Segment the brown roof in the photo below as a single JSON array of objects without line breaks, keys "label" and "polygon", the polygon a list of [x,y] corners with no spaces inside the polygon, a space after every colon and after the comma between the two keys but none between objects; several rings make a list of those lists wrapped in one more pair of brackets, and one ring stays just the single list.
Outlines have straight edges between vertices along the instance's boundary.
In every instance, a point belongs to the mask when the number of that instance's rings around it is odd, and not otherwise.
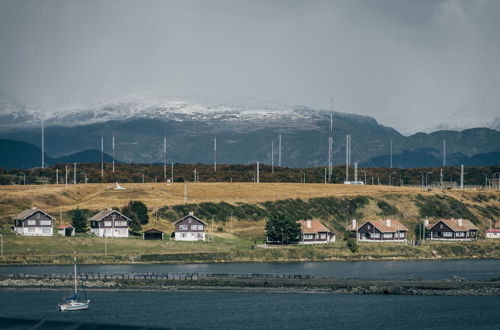
[{"label": "brown roof", "polygon": [[[301,229],[304,234],[311,234],[321,232],[332,232],[318,220],[300,220],[296,222],[301,225]],[[309,229],[309,227],[307,227],[307,221],[310,221],[311,225]]]},{"label": "brown roof", "polygon": [[51,216],[45,212],[35,207],[32,208],[28,209],[27,209],[15,216],[14,220],[23,220],[29,217],[38,211],[42,212],[43,213],[47,216],[54,220],[55,218]]},{"label": "brown roof", "polygon": [[495,222],[495,223],[493,227],[494,228],[500,228],[500,221],[499,221]]},{"label": "brown roof", "polygon": [[[477,228],[471,221],[467,219],[442,219],[433,224],[428,226],[428,228],[432,228],[440,222],[442,222],[447,226],[454,231],[461,231],[478,230],[478,226]],[[459,225],[459,220],[461,220],[462,224],[463,225]]]},{"label": "brown roof", "polygon": [[119,212],[115,210],[111,209],[105,209],[107,210],[103,210],[98,213],[90,218],[89,217],[89,222],[90,220],[95,221],[99,221],[112,214],[113,213],[117,213],[121,216],[125,218],[129,221],[131,221],[130,219]]}]

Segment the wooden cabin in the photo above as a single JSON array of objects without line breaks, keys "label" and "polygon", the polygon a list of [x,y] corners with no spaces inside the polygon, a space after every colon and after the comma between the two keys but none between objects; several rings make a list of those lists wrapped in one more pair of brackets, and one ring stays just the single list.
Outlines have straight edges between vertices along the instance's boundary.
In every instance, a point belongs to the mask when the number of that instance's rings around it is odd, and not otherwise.
[{"label": "wooden cabin", "polygon": [[205,241],[205,231],[207,224],[199,218],[195,217],[193,212],[190,212],[188,215],[179,220],[175,224],[175,232],[174,239],[180,241]]},{"label": "wooden cabin", "polygon": [[163,240],[164,238],[164,234],[162,231],[155,229],[150,229],[143,232],[142,236],[144,240]]},{"label": "wooden cabin", "polygon": [[299,244],[319,244],[333,242],[335,241],[335,233],[331,231],[318,220],[300,220],[296,222],[299,223],[301,227],[301,233],[299,239]]},{"label": "wooden cabin", "polygon": [[351,224],[346,229],[351,232],[351,237],[355,237],[357,241],[376,242],[402,242],[407,240],[408,229],[398,220],[389,219],[379,220],[368,220],[359,226],[354,218]]},{"label": "wooden cabin", "polygon": [[442,219],[433,224],[427,226],[428,231],[430,240],[476,240],[478,235],[478,228],[470,220],[466,219]]},{"label": "wooden cabin", "polygon": [[98,236],[103,237],[110,237],[123,238],[129,236],[129,232],[128,228],[131,220],[119,212],[115,210],[111,209],[107,209],[98,213],[89,219],[90,223],[90,232]]},{"label": "wooden cabin", "polygon": [[17,234],[25,236],[53,236],[53,226],[55,218],[50,215],[42,210],[35,207],[25,210],[17,215],[14,219],[14,230]]}]

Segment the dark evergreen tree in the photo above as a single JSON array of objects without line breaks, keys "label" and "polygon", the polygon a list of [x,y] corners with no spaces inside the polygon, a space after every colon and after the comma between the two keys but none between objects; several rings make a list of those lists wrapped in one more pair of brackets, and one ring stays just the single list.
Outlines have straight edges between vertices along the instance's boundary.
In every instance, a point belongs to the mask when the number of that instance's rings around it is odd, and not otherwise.
[{"label": "dark evergreen tree", "polygon": [[273,213],[268,220],[265,227],[266,232],[268,240],[272,242],[279,242],[285,244],[289,244],[297,241],[299,237],[300,233],[300,226],[297,222],[287,215],[283,213]]},{"label": "dark evergreen tree", "polygon": [[75,229],[75,231],[79,233],[83,233],[87,231],[87,222],[86,217],[84,212],[78,208],[71,213],[73,213],[72,218],[72,225]]},{"label": "dark evergreen tree", "polygon": [[130,226],[132,230],[137,232],[141,230],[142,225],[149,223],[149,217],[147,207],[143,202],[139,201],[130,201],[127,206],[122,209],[122,213],[126,216],[132,220]]}]

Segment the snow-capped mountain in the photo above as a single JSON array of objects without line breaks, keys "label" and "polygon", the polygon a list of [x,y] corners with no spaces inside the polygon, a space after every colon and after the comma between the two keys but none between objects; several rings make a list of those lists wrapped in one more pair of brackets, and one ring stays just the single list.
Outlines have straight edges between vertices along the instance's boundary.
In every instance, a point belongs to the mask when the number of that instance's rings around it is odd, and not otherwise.
[{"label": "snow-capped mountain", "polygon": [[36,125],[40,118],[37,112],[33,110],[29,109],[24,105],[0,89],[0,129],[7,129],[15,127],[28,127]]}]

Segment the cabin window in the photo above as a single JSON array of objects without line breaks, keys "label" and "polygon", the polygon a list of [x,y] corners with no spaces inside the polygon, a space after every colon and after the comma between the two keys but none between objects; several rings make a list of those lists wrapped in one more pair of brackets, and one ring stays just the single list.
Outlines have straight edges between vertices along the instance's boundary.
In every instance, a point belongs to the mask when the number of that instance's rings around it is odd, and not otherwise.
[{"label": "cabin window", "polygon": [[203,225],[191,225],[191,229],[194,230],[203,230]]},{"label": "cabin window", "polygon": [[40,225],[44,226],[45,225],[51,225],[51,220],[41,220],[40,223]]},{"label": "cabin window", "polygon": [[457,232],[455,233],[456,237],[465,237],[465,232]]},{"label": "cabin window", "polygon": [[38,212],[36,215],[36,218],[40,218],[40,214]]},{"label": "cabin window", "polygon": [[313,239],[313,235],[311,234],[305,234],[304,237],[304,239]]},{"label": "cabin window", "polygon": [[28,220],[27,223],[27,225],[31,226],[35,226],[36,224],[36,220]]},{"label": "cabin window", "polygon": [[51,232],[51,228],[43,228],[42,230],[44,234],[47,234]]},{"label": "cabin window", "polygon": [[451,232],[443,232],[443,237],[453,237],[453,233]]},{"label": "cabin window", "polygon": [[192,223],[192,219],[190,217],[188,220],[189,223]]},{"label": "cabin window", "polygon": [[367,228],[368,230],[372,228],[371,227],[370,225],[367,225]]},{"label": "cabin window", "polygon": [[391,233],[384,233],[383,236],[385,238],[393,238],[393,234]]},{"label": "cabin window", "polygon": [[188,228],[188,226],[186,225],[180,225],[179,228],[181,230],[187,230]]},{"label": "cabin window", "polygon": [[118,226],[127,226],[127,221],[115,221],[115,225]]},{"label": "cabin window", "polygon": [[320,239],[326,239],[326,234],[320,234]]},{"label": "cabin window", "polygon": [[111,227],[112,226],[112,222],[110,221],[105,221],[104,224],[105,227]]},{"label": "cabin window", "polygon": [[35,232],[35,228],[31,227],[32,228],[28,228],[28,232],[32,232],[31,233]]},{"label": "cabin window", "polygon": [[443,229],[443,224],[440,224],[439,228],[442,229]]},{"label": "cabin window", "polygon": [[371,238],[380,238],[380,233],[371,233]]}]

